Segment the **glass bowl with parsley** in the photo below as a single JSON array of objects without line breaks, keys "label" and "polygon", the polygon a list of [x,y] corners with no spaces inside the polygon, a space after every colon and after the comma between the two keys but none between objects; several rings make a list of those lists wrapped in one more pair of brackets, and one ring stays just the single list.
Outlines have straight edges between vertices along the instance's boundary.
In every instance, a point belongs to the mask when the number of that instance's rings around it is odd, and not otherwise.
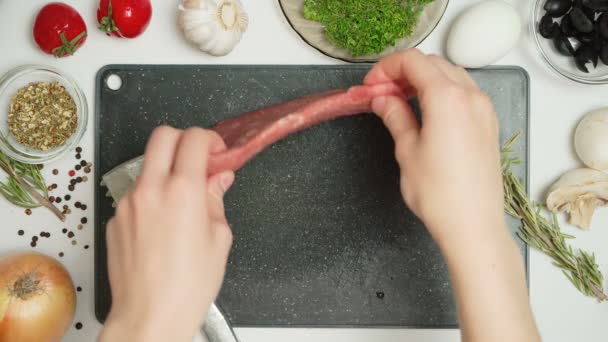
[{"label": "glass bowl with parsley", "polygon": [[443,16],[448,4],[449,0],[279,0],[283,12],[291,25],[304,41],[326,55],[350,62],[374,62],[383,57],[399,50],[417,46],[433,31]]},{"label": "glass bowl with parsley", "polygon": [[74,80],[51,67],[36,65],[25,65],[9,71],[0,79],[0,148],[6,155],[15,160],[31,164],[39,164],[52,162],[60,158],[68,151],[74,149],[81,139],[86,129],[88,118],[88,108],[85,96]]}]

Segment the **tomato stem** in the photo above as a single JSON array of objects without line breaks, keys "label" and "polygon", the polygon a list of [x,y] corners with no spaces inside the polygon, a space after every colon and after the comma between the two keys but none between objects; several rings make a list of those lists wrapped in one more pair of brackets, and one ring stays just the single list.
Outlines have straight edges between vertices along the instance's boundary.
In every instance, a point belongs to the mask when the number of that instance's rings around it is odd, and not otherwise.
[{"label": "tomato stem", "polygon": [[53,49],[52,52],[55,57],[63,57],[67,55],[73,55],[77,51],[81,44],[82,39],[87,35],[86,31],[83,31],[70,41],[69,42],[63,31],[59,34],[62,45]]},{"label": "tomato stem", "polygon": [[99,29],[103,32],[104,32],[108,35],[115,31],[116,32],[121,35],[120,31],[115,22],[113,19],[112,7],[112,3],[111,0],[108,3],[108,11],[107,16],[106,16],[101,19]]}]

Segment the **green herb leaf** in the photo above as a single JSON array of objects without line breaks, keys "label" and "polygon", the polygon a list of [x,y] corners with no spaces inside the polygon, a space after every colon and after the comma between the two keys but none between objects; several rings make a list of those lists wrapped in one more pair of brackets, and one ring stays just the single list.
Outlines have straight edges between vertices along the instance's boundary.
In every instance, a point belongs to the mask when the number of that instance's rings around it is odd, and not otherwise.
[{"label": "green herb leaf", "polygon": [[556,215],[552,213],[550,221],[542,213],[543,206],[536,203],[530,199],[524,187],[513,172],[511,166],[520,162],[518,158],[512,157],[513,151],[512,147],[521,135],[521,131],[506,142],[501,150],[505,212],[515,218],[521,220],[521,227],[518,236],[530,246],[549,256],[552,260],[554,265],[562,270],[564,274],[575,287],[586,296],[593,297],[600,301],[608,301],[608,296],[603,289],[603,276],[595,260],[595,256],[584,251],[576,251],[565,241],[573,236],[562,233]]},{"label": "green herb leaf", "polygon": [[304,6],[304,17],[310,20],[317,21],[324,25],[325,34],[327,39],[338,47],[349,50],[353,56],[360,56],[380,53],[389,46],[394,46],[398,40],[412,34],[420,14],[426,5],[435,0],[306,0]]},{"label": "green herb leaf", "polygon": [[43,206],[51,210],[60,220],[65,221],[65,215],[47,200],[48,196],[48,189],[40,170],[36,165],[25,164],[11,159],[0,150],[0,170],[2,170],[7,174],[8,178],[6,182],[0,182],[0,195],[4,197],[10,202],[17,206],[30,209]]}]

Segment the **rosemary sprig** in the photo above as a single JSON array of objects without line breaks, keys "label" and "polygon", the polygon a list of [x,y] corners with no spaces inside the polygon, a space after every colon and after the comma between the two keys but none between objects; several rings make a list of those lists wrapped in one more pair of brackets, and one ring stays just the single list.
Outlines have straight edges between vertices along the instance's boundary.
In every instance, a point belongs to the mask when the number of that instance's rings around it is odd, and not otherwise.
[{"label": "rosemary sprig", "polygon": [[511,167],[514,164],[520,163],[520,159],[512,157],[512,147],[521,135],[521,131],[506,142],[501,151],[502,159],[503,182],[506,213],[522,222],[518,236],[530,246],[540,251],[548,256],[553,260],[553,264],[561,269],[564,274],[580,292],[587,296],[595,298],[600,302],[608,300],[608,296],[603,288],[603,276],[595,259],[595,255],[581,250],[575,250],[565,241],[574,237],[562,232],[555,214],[548,220],[542,213],[543,206],[532,201],[526,192],[525,188],[514,174]]},{"label": "rosemary sprig", "polygon": [[35,208],[43,206],[51,210],[60,220],[65,221],[65,215],[48,200],[48,188],[40,171],[36,165],[24,164],[11,159],[0,151],[0,167],[8,176],[7,182],[0,182],[0,195],[4,196],[8,201],[20,207],[27,208]]}]

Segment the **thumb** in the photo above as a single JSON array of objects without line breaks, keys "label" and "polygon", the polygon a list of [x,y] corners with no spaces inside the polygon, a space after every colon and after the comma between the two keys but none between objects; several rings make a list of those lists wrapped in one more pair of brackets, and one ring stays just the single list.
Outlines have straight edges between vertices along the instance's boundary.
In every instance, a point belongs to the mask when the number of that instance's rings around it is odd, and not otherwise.
[{"label": "thumb", "polygon": [[409,104],[402,98],[394,96],[382,96],[372,99],[372,109],[383,121],[395,141],[395,142],[407,135],[407,140],[415,141],[419,133],[420,127],[416,118]]},{"label": "thumb", "polygon": [[225,171],[214,175],[208,180],[207,191],[208,197],[207,203],[210,222],[218,222],[225,223],[224,196],[233,183],[235,178],[234,172],[230,171]]}]

